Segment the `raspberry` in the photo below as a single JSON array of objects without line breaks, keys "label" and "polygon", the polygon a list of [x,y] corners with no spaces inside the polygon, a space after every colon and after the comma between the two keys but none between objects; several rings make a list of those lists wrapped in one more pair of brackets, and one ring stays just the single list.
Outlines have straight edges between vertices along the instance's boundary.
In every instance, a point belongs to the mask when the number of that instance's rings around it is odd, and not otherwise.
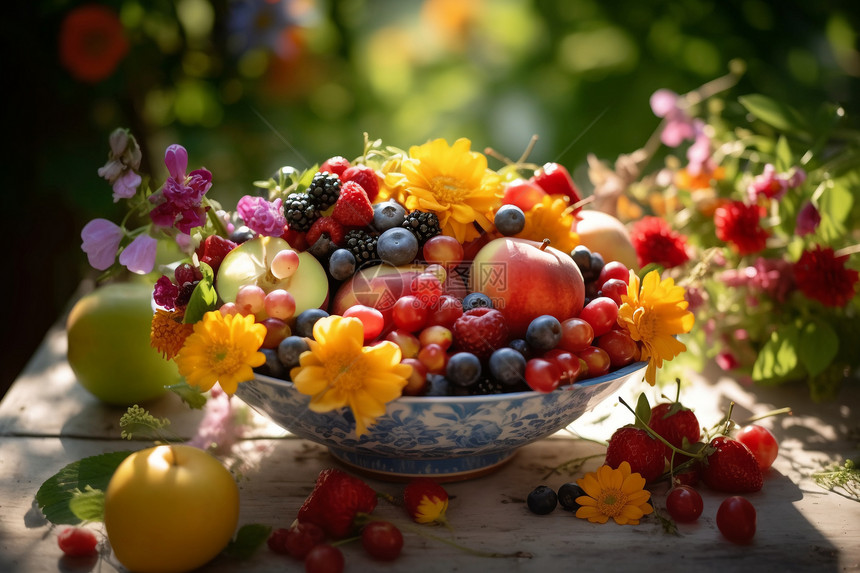
[{"label": "raspberry", "polygon": [[353,227],[363,227],[369,225],[373,219],[373,209],[367,194],[360,184],[353,181],[349,181],[342,184],[340,195],[335,205],[332,213],[332,217],[344,226]]},{"label": "raspberry", "polygon": [[306,233],[285,227],[284,233],[280,237],[287,242],[293,249],[299,252],[305,251],[309,246],[308,242],[306,238]]},{"label": "raspberry", "polygon": [[197,249],[196,252],[199,260],[209,265],[212,269],[214,273],[217,273],[221,263],[226,255],[238,245],[234,242],[217,235],[211,235],[206,238]]},{"label": "raspberry", "polygon": [[313,245],[320,237],[323,233],[327,234],[334,244],[340,246],[344,245],[346,230],[342,225],[331,217],[319,217],[307,232],[305,237],[309,245]]},{"label": "raspberry", "polygon": [[341,175],[342,182],[353,181],[359,184],[365,191],[370,201],[373,202],[377,197],[379,190],[379,182],[375,171],[370,167],[363,165],[358,165],[347,168]]},{"label": "raspberry", "polygon": [[455,342],[459,350],[471,352],[480,358],[485,359],[496,349],[506,345],[508,336],[508,329],[504,317],[501,312],[495,309],[481,307],[467,311],[455,321],[452,327]]},{"label": "raspberry", "polygon": [[75,527],[67,527],[58,536],[58,545],[65,555],[72,557],[86,556],[95,554],[98,541],[95,535],[92,531],[83,528]]},{"label": "raspberry", "polygon": [[318,171],[325,171],[341,176],[343,175],[344,171],[350,167],[350,161],[344,157],[340,156],[335,156],[328,159],[321,164]]}]

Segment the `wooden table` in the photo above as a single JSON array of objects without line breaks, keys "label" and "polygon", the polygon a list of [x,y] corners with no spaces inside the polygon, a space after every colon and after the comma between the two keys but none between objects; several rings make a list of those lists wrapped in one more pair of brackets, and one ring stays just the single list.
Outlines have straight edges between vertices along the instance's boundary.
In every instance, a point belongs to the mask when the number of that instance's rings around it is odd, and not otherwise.
[{"label": "wooden table", "polygon": [[[583,475],[548,471],[568,460],[595,454],[583,469],[591,472],[601,463],[602,446],[566,432],[522,448],[511,462],[487,477],[445,485],[452,497],[448,514],[453,532],[437,526],[423,530],[485,552],[522,553],[520,557],[492,558],[475,556],[407,529],[403,554],[393,563],[372,562],[355,542],[343,547],[349,571],[382,570],[420,572],[477,571],[605,571],[609,570],[760,571],[847,571],[860,569],[860,502],[820,488],[809,476],[815,471],[858,454],[860,385],[853,383],[835,403],[811,404],[803,387],[772,390],[746,387],[713,371],[705,375],[691,374],[692,383],[684,387],[682,401],[694,408],[703,426],[716,423],[730,402],[735,402],[734,418],[739,421],[778,407],[792,406],[794,415],[764,420],[781,442],[781,452],[761,491],[748,496],[758,511],[758,529],[752,545],[738,546],[724,539],[715,526],[716,509],[725,495],[701,487],[706,507],[698,523],[678,525],[679,535],[668,535],[653,516],[637,526],[593,525],[559,509],[546,516],[531,515],[523,500],[540,483],[556,488]],[[124,410],[103,405],[78,385],[65,359],[66,334],[60,325],[51,330],[30,363],[0,404],[0,572],[123,570],[109,554],[82,566],[64,560],[55,540],[59,530],[47,523],[34,503],[34,495],[42,482],[72,460],[109,451],[142,448],[148,443],[120,441],[119,419]],[[337,465],[324,448],[288,435],[257,417],[253,431],[236,446],[234,460],[241,493],[240,524],[259,523],[288,528],[321,469]],[[612,398],[570,427],[581,436],[605,441],[616,427],[631,422],[631,415]],[[246,563],[219,556],[204,571],[302,571],[302,564],[262,548]],[[172,394],[148,406],[154,415],[169,417],[172,429],[183,436],[193,435],[203,413],[190,410]],[[402,509],[382,501],[376,514],[403,524]],[[632,400],[641,391],[650,389],[643,383],[629,383],[619,395]],[[374,489],[397,495],[400,484],[367,480]],[[652,487],[654,505],[663,509],[666,485]]]}]

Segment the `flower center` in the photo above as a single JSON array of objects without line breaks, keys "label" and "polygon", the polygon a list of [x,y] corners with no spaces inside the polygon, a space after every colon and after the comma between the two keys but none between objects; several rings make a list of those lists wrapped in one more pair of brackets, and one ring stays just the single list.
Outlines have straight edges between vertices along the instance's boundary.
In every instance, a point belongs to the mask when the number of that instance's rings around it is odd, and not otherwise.
[{"label": "flower center", "polygon": [[330,381],[332,385],[345,392],[351,392],[361,389],[367,376],[367,369],[361,357],[357,357],[353,355],[336,355],[329,360],[325,365],[326,376]]},{"label": "flower center", "polygon": [[441,175],[436,177],[430,182],[432,187],[433,192],[437,200],[453,203],[461,200],[468,191],[464,188],[461,180],[457,178],[445,175]]},{"label": "flower center", "polygon": [[648,312],[643,306],[634,310],[634,321],[640,339],[646,341],[652,341],[656,337],[658,328],[658,322],[655,317],[654,313]]},{"label": "flower center", "polygon": [[235,372],[238,368],[242,366],[241,353],[230,347],[225,345],[217,345],[212,348],[210,356],[210,363],[211,369],[219,374],[223,374]]},{"label": "flower center", "polygon": [[620,515],[627,501],[627,497],[619,490],[612,489],[603,491],[601,495],[597,500],[597,509],[601,514],[613,517]]}]

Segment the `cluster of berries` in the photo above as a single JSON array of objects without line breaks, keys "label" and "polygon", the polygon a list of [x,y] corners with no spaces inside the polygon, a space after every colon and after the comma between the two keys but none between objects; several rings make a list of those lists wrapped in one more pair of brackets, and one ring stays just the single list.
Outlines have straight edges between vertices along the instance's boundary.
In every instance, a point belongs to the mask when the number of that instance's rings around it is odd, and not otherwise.
[{"label": "cluster of berries", "polygon": [[[394,561],[400,554],[405,541],[400,529],[391,522],[373,518],[372,513],[376,508],[379,495],[361,479],[334,467],[320,471],[313,490],[299,509],[296,519],[290,527],[274,530],[267,542],[269,549],[279,554],[287,555],[304,562],[306,571],[336,573],[343,570],[345,561],[344,554],[336,543],[353,536],[359,537],[364,551],[376,561]],[[449,497],[444,488],[430,478],[415,478],[406,485],[399,500],[412,520],[419,523],[444,522]],[[427,508],[437,508],[436,512],[428,515]]]}]

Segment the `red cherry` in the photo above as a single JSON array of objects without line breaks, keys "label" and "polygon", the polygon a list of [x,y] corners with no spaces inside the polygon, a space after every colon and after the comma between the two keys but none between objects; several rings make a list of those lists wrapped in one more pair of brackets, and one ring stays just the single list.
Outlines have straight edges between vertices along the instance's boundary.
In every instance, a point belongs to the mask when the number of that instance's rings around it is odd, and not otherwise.
[{"label": "red cherry", "polygon": [[504,204],[512,204],[527,212],[537,203],[541,202],[548,194],[540,186],[533,182],[521,179],[516,179],[506,186],[502,202]]},{"label": "red cherry", "polygon": [[395,559],[400,555],[403,545],[403,536],[399,529],[394,525],[388,522],[382,521],[376,521],[368,523],[363,529],[361,536],[362,545],[369,555],[376,559],[384,561],[390,561]]},{"label": "red cherry", "polygon": [[562,377],[562,370],[556,363],[542,358],[536,358],[527,361],[525,373],[525,378],[528,385],[531,389],[540,392],[548,393],[556,389],[560,384]]},{"label": "red cherry", "polygon": [[779,447],[776,439],[772,433],[765,427],[753,424],[744,427],[735,434],[735,439],[744,444],[752,451],[758,462],[759,466],[762,471],[769,469],[776,458],[778,454]]},{"label": "red cherry", "polygon": [[686,485],[680,485],[672,488],[667,495],[666,502],[666,508],[670,515],[675,521],[682,522],[691,522],[697,520],[703,512],[703,501],[701,496],[698,491],[691,487]]},{"label": "red cherry", "polygon": [[732,542],[744,545],[753,539],[756,529],[756,511],[754,507],[746,498],[739,496],[732,496],[724,500],[717,511],[716,522],[721,533]]},{"label": "red cherry", "polygon": [[619,306],[610,297],[601,296],[594,299],[585,306],[580,312],[579,317],[589,323],[592,327],[595,337],[599,337],[612,329],[617,320]]}]

